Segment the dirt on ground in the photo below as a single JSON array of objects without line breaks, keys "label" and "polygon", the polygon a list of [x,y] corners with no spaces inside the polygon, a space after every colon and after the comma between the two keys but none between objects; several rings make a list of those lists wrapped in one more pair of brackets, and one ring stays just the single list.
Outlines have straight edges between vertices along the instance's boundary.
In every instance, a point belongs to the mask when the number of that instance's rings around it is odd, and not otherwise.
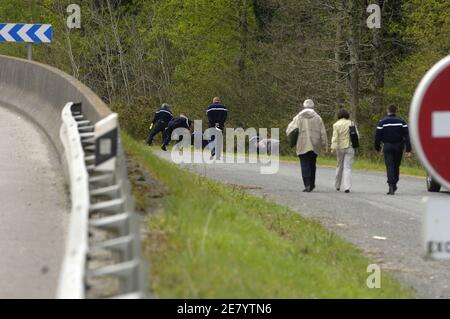
[{"label": "dirt on ground", "polygon": [[136,206],[136,212],[140,214],[144,217],[155,214],[160,213],[162,209],[161,206],[161,199],[168,195],[169,191],[166,186],[159,181],[139,162],[133,158],[131,154],[126,154],[128,167],[128,176],[131,183]]}]

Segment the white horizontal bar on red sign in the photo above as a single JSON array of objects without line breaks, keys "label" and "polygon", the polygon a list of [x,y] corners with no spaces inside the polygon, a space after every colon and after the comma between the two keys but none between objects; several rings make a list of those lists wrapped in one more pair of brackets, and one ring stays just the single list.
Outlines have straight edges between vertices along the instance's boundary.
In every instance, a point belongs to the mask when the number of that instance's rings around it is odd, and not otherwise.
[{"label": "white horizontal bar on red sign", "polygon": [[438,111],[432,113],[432,137],[435,138],[450,138],[450,111]]}]

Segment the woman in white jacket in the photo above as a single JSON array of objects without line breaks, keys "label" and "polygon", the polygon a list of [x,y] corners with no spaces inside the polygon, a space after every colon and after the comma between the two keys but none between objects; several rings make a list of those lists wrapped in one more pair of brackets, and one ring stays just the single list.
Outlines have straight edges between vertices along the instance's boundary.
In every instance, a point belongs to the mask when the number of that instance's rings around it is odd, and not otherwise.
[{"label": "woman in white jacket", "polygon": [[338,120],[333,126],[333,132],[331,150],[336,152],[337,162],[335,187],[338,192],[342,189],[349,194],[352,186],[352,168],[355,152],[350,137],[350,127],[353,123],[350,119],[350,115],[348,111],[344,109],[339,111],[337,116]]},{"label": "woman in white jacket", "polygon": [[300,160],[303,181],[305,188],[302,192],[312,192],[316,186],[316,159],[323,149],[327,153],[328,141],[325,126],[322,119],[314,110],[315,105],[313,101],[309,99],[306,99],[303,105],[303,109],[292,121],[288,126],[286,133],[288,137],[296,128],[299,132],[296,144],[296,152]]}]

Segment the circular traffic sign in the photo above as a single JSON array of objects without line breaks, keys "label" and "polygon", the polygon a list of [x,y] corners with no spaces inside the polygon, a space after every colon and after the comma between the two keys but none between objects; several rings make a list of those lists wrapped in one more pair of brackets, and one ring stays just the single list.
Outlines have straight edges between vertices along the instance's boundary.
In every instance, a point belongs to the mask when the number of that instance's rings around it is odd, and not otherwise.
[{"label": "circular traffic sign", "polygon": [[450,188],[450,56],[447,56],[430,69],[420,83],[415,93],[410,110],[411,136],[414,147],[419,158],[431,176],[438,182],[445,187]]}]

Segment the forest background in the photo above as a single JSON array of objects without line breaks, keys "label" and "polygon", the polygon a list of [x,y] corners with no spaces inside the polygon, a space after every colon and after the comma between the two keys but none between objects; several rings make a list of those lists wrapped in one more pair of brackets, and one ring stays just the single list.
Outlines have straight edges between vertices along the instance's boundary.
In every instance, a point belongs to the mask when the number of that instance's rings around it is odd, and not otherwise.
[{"label": "forest background", "polygon": [[[90,87],[121,116],[121,125],[135,138],[142,139],[146,137],[153,113],[163,101],[171,104],[175,114],[184,113],[192,119],[205,119],[205,110],[213,96],[220,96],[231,112],[226,126],[233,127],[280,128],[281,139],[284,140],[284,130],[291,119],[301,108],[302,101],[309,97],[316,102],[316,110],[324,119],[330,136],[337,109],[348,108],[362,133],[362,148],[360,155],[374,159],[373,138],[377,122],[383,116],[388,105],[394,102],[400,109],[400,115],[407,118],[410,104],[415,88],[428,69],[439,60],[450,53],[450,0],[440,0],[226,0],[0,0],[0,23],[49,23],[54,25],[54,42],[49,45],[33,45],[33,59],[61,69],[76,77]],[[68,29],[66,7],[73,2],[81,6],[81,29]],[[381,28],[370,29],[367,25],[367,8],[372,3],[381,7]],[[0,54],[26,57],[26,45],[0,43]],[[282,143],[282,153],[288,153],[286,143]]]}]

